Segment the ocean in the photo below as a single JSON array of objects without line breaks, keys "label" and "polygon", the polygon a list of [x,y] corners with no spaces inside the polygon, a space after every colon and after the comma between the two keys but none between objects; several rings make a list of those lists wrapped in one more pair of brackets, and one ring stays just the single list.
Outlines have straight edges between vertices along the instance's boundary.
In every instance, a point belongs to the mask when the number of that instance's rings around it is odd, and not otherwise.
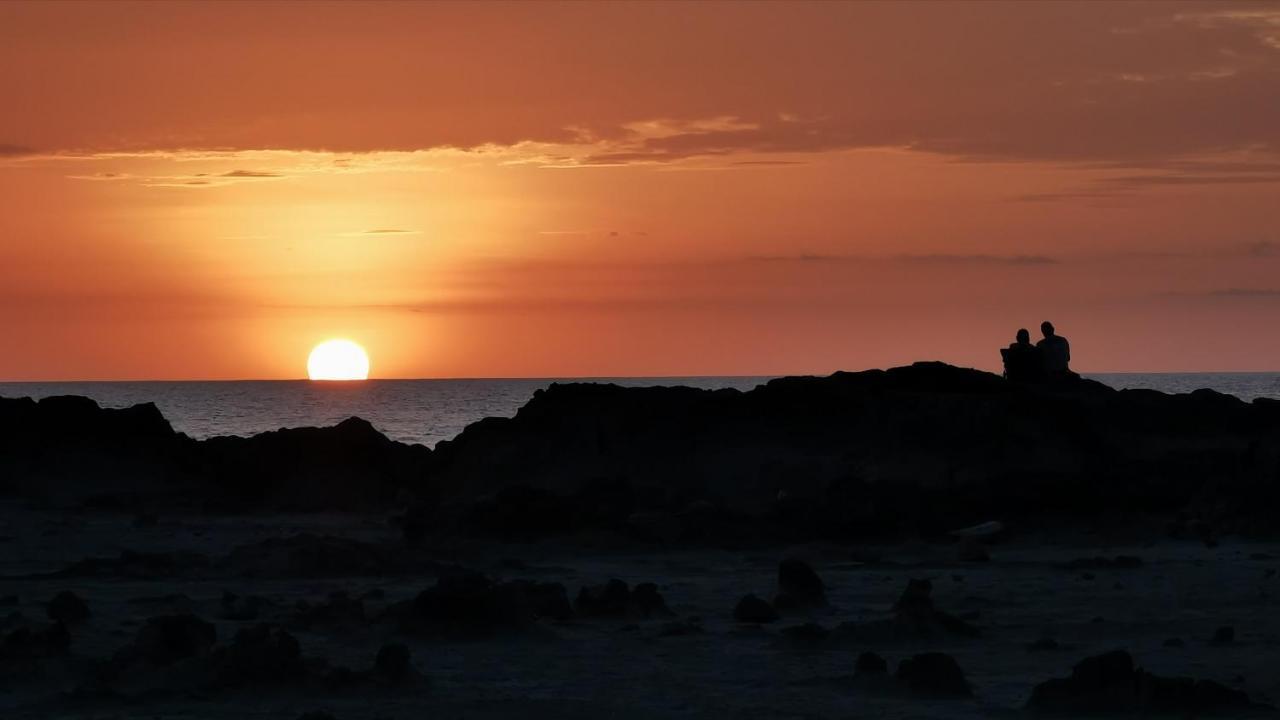
[{"label": "ocean", "polygon": [[[175,429],[198,439],[218,435],[247,435],[287,427],[332,425],[352,415],[364,418],[393,440],[430,445],[457,435],[466,425],[488,416],[511,416],[538,390],[554,382],[570,382],[574,379],[450,379],[442,380],[373,380],[360,383],[315,383],[303,380],[291,381],[72,382],[0,383],[0,397],[84,395],[109,408],[154,401]],[[1173,393],[1183,393],[1207,387],[1248,401],[1258,397],[1280,398],[1280,373],[1126,373],[1088,375],[1113,387],[1153,389]],[[675,377],[671,378],[592,378],[589,382],[609,382],[630,386],[681,385],[712,389],[727,388],[747,390],[767,381],[768,377]]]}]

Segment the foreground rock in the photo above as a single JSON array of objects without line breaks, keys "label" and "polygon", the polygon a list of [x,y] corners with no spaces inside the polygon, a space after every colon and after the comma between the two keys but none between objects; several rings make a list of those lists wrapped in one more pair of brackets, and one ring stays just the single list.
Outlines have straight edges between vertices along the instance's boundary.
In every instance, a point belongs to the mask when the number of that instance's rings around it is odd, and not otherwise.
[{"label": "foreground rock", "polygon": [[1136,667],[1128,652],[1119,650],[1084,659],[1074,667],[1070,677],[1050,680],[1035,686],[1027,708],[1038,713],[1076,715],[1099,714],[1162,714],[1191,717],[1209,714],[1229,715],[1264,709],[1251,702],[1247,694],[1208,680],[1160,677]]},{"label": "foreground rock", "polygon": [[959,528],[982,527],[996,516],[1028,524],[1053,517],[1116,522],[1133,513],[1162,514],[1208,538],[1230,533],[1274,534],[1280,497],[1280,401],[1246,402],[1207,390],[1175,396],[1149,391],[1116,391],[1087,380],[1049,387],[1010,383],[992,374],[932,362],[887,370],[777,379],[749,391],[553,383],[508,419],[490,417],[433,450],[392,442],[359,418],[328,428],[304,428],[198,442],[174,432],[151,404],[111,411],[83,398],[0,399],[0,494],[121,508],[135,515],[169,503],[223,511],[388,509],[412,502],[402,521],[406,537],[419,541],[432,534],[475,533],[528,537],[601,531],[649,542],[761,539],[852,538],[912,532],[940,536]]},{"label": "foreground rock", "polygon": [[912,692],[924,695],[963,697],[971,696],[972,692],[962,670],[952,656],[942,653],[933,652],[914,655],[912,658],[902,660],[895,676],[897,680],[905,684]]}]

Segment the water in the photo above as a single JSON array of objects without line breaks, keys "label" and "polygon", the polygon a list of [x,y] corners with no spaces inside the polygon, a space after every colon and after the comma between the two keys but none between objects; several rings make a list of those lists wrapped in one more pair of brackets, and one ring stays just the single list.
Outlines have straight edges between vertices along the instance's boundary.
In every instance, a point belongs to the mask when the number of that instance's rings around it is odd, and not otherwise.
[{"label": "water", "polygon": [[[0,397],[67,395],[85,395],[108,407],[121,407],[143,402],[155,402],[175,429],[198,438],[220,435],[246,435],[287,427],[332,425],[350,416],[364,417],[390,438],[433,446],[440,440],[454,437],[469,423],[490,416],[511,416],[537,391],[554,381],[543,379],[478,379],[470,380],[377,380],[360,383],[315,383],[300,381],[0,383]],[[1258,397],[1280,398],[1280,373],[1164,373],[1160,374],[1099,374],[1089,376],[1117,388],[1147,388],[1177,394],[1207,387],[1248,400]],[[629,386],[676,385],[747,390],[769,379],[761,377],[693,377],[685,378],[627,378],[606,380]]]}]

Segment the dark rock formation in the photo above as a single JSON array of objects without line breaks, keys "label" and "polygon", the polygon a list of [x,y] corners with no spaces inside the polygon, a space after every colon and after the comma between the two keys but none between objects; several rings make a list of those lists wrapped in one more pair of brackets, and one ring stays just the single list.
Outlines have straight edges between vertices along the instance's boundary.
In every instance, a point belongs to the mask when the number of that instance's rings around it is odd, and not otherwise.
[{"label": "dark rock formation", "polygon": [[1084,659],[1074,667],[1070,677],[1050,680],[1035,686],[1027,708],[1036,712],[1072,715],[1115,714],[1167,715],[1183,717],[1193,717],[1209,714],[1244,712],[1256,707],[1245,693],[1231,689],[1213,681],[1156,676],[1136,667],[1129,653],[1119,650]]},{"label": "dark rock formation", "polygon": [[806,562],[793,558],[783,559],[779,565],[778,574],[778,587],[779,591],[774,603],[775,607],[781,610],[808,607],[826,606],[825,585],[819,576]]},{"label": "dark rock formation", "polygon": [[411,658],[411,654],[408,646],[402,643],[392,643],[381,646],[376,656],[374,667],[374,674],[388,684],[397,685],[402,683],[411,677],[414,673]]},{"label": "dark rock formation", "polygon": [[56,622],[69,625],[86,621],[91,617],[91,612],[87,604],[80,596],[71,591],[61,591],[46,604],[46,611],[49,618]]},{"label": "dark rock formation", "polygon": [[855,676],[877,676],[886,675],[888,671],[888,665],[885,659],[879,655],[873,652],[862,652],[858,657],[855,664]]},{"label": "dark rock formation", "polygon": [[972,692],[959,665],[950,655],[936,652],[915,655],[900,662],[895,678],[901,682],[905,683],[912,692],[928,695],[969,697]]},{"label": "dark rock formation", "polygon": [[71,637],[65,625],[56,622],[40,626],[23,625],[6,634],[0,642],[0,664],[6,664],[66,656],[69,652]]},{"label": "dark rock formation", "polygon": [[[712,535],[847,538],[908,531],[936,534],[996,518],[1121,518],[1126,513],[1187,513],[1228,530],[1270,532],[1277,526],[1266,509],[1280,502],[1280,403],[1245,402],[1207,390],[1177,397],[1149,391],[1116,391],[1089,380],[1054,386],[1015,385],[990,374],[932,362],[889,370],[779,379],[748,392],[558,383],[538,394],[511,419],[487,419],[436,447],[428,476],[441,504],[420,509],[445,525],[464,508],[482,508],[482,530],[518,522],[524,533],[564,534],[595,527],[628,532],[628,517],[673,517],[694,503],[703,503]],[[603,502],[585,501],[594,492]]]},{"label": "dark rock formation", "polygon": [[907,587],[894,605],[895,616],[892,622],[895,636],[924,639],[931,639],[947,635],[955,635],[965,637],[977,637],[980,633],[978,629],[961,619],[936,608],[931,597],[932,589],[932,581],[925,579],[910,579]]},{"label": "dark rock formation", "polygon": [[780,616],[776,609],[767,601],[753,594],[748,594],[741,599],[734,608],[733,615],[735,620],[743,623],[762,624],[769,623],[779,620]]},{"label": "dark rock formation", "polygon": [[307,672],[301,653],[300,645],[294,636],[277,627],[264,623],[237,631],[230,646],[219,648],[212,660],[217,684],[223,687],[237,687],[263,685],[267,686],[297,683],[305,679]]},{"label": "dark rock formation", "polygon": [[563,586],[523,580],[499,583],[476,571],[456,568],[443,572],[434,586],[419,593],[414,600],[388,607],[388,615],[398,621],[404,630],[464,637],[483,636],[525,629],[541,617],[566,619],[571,613]]},{"label": "dark rock formation", "polygon": [[117,661],[126,663],[138,661],[154,665],[168,665],[181,660],[208,655],[216,641],[217,635],[215,626],[191,614],[150,617],[139,630],[134,642],[118,654]]},{"label": "dark rock formation", "polygon": [[90,502],[148,514],[165,504],[225,510],[336,510],[388,508],[414,500],[402,523],[407,538],[420,540],[428,534],[468,532],[524,537],[598,531],[650,541],[856,537],[913,532],[936,535],[996,518],[1120,521],[1130,513],[1164,514],[1206,539],[1232,532],[1267,534],[1278,528],[1272,508],[1280,506],[1280,402],[1261,400],[1248,403],[1207,390],[1175,396],[1149,391],[1116,391],[1086,380],[1050,386],[1009,383],[993,375],[931,362],[887,370],[777,379],[750,391],[557,383],[538,393],[511,419],[486,418],[433,450],[390,441],[358,418],[327,428],[305,428],[196,442],[173,431],[151,404],[111,411],[82,398],[0,400],[0,494],[15,493],[54,502]]},{"label": "dark rock formation", "polygon": [[628,584],[618,579],[611,579],[606,584],[582,587],[575,601],[575,610],[581,617],[639,618],[643,619],[658,616],[670,616],[674,614],[666,607],[664,600],[653,583],[638,584],[634,589],[629,588]]}]

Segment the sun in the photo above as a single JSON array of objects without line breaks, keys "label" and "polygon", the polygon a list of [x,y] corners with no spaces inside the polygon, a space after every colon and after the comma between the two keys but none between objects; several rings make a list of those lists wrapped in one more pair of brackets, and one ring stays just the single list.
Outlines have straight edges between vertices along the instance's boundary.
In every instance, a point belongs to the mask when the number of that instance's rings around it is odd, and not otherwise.
[{"label": "sun", "polygon": [[368,355],[362,347],[353,341],[342,339],[332,339],[318,344],[310,353],[307,363],[308,375],[311,380],[338,381],[364,380],[368,378],[369,366]]}]

